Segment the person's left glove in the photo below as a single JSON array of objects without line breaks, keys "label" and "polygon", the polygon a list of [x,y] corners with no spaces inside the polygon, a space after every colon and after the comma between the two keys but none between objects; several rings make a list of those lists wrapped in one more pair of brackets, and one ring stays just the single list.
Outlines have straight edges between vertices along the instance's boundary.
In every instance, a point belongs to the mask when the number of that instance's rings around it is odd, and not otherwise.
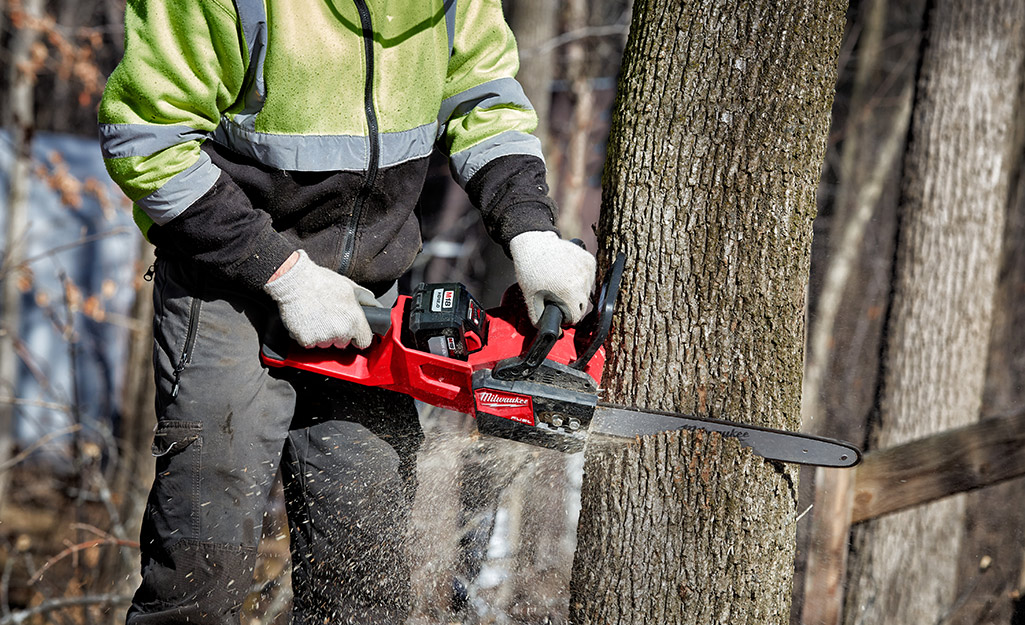
[{"label": "person's left glove", "polygon": [[584,315],[595,280],[596,264],[594,256],[583,248],[569,241],[561,239],[554,231],[528,231],[514,237],[509,245],[519,286],[523,294],[531,322],[537,324],[547,302],[557,305],[562,311],[565,319],[570,325],[576,324]]},{"label": "person's left glove", "polygon": [[361,306],[380,306],[372,292],[338,273],[318,265],[312,261],[304,250],[298,250],[299,259],[283,274],[264,285],[263,289],[277,303],[282,321],[292,338],[304,347],[345,347],[350,343],[361,349],[368,347],[372,341],[373,335]]}]

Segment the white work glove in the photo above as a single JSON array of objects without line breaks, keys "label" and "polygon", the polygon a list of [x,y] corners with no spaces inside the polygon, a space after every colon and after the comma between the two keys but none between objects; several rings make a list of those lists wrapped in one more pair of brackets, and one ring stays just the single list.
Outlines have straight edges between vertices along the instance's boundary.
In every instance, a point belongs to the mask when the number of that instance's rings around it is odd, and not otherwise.
[{"label": "white work glove", "polygon": [[578,323],[584,315],[595,280],[596,264],[594,256],[583,248],[569,241],[560,239],[554,231],[528,231],[515,236],[509,245],[519,286],[523,294],[531,322],[536,326],[543,312],[546,301],[555,304],[562,310],[565,319],[570,325]]},{"label": "white work glove", "polygon": [[277,303],[282,321],[292,338],[304,347],[347,347],[350,342],[360,349],[368,347],[374,337],[360,305],[380,306],[372,292],[338,273],[318,265],[312,261],[304,250],[299,250],[299,260],[282,275],[270,281],[262,288]]}]

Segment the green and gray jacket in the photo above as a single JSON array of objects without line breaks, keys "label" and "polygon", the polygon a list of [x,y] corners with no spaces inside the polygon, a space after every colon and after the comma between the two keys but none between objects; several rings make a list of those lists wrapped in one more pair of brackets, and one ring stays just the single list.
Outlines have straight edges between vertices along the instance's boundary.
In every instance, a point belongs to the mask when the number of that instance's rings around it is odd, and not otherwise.
[{"label": "green and gray jacket", "polygon": [[160,253],[208,268],[219,275],[258,289],[292,252],[302,246],[317,261],[369,286],[392,281],[408,268],[420,247],[420,232],[414,209],[434,146],[448,155],[453,175],[481,211],[490,235],[504,245],[522,231],[555,229],[539,142],[531,134],[537,118],[514,76],[519,64],[514,39],[503,17],[500,0],[233,0],[128,0],[125,56],[109,79],[99,111],[101,143],[109,173],[135,203],[136,222]]}]

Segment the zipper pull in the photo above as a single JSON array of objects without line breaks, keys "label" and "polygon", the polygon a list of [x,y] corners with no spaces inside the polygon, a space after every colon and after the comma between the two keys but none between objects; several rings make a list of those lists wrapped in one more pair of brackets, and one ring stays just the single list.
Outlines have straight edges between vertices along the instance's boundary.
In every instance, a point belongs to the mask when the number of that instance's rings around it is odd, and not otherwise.
[{"label": "zipper pull", "polygon": [[190,354],[187,350],[182,356],[173,373],[173,383],[171,391],[171,396],[172,400],[177,398],[180,388],[180,381],[181,375],[186,365],[190,359]]},{"label": "zipper pull", "polygon": [[152,282],[155,274],[155,264],[151,264],[145,273],[143,279],[148,282]]}]

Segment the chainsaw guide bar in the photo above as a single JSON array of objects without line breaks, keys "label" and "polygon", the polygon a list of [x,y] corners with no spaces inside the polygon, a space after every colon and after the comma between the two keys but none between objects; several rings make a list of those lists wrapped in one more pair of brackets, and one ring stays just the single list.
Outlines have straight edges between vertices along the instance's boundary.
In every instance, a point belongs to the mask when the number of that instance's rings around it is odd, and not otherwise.
[{"label": "chainsaw guide bar", "polygon": [[857,465],[861,459],[861,453],[859,449],[847,443],[826,438],[722,420],[655,411],[643,411],[638,409],[599,403],[592,418],[589,430],[591,434],[597,434],[618,438],[630,438],[680,430],[690,431],[701,430],[716,432],[727,438],[732,438],[751,449],[758,455],[769,460],[808,465],[843,468]]}]

